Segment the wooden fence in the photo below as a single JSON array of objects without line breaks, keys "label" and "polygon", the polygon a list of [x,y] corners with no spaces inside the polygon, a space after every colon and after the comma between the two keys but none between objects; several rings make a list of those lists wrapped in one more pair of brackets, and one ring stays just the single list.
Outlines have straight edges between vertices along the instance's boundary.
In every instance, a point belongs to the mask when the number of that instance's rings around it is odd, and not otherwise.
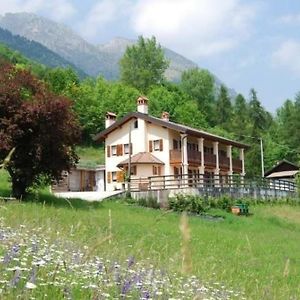
[{"label": "wooden fence", "polygon": [[182,175],[154,176],[131,179],[130,186],[131,191],[135,192],[142,191],[172,190],[177,189],[195,188],[196,189],[209,191],[210,190],[226,190],[234,189],[255,190],[255,189],[275,191],[283,191],[291,193],[296,193],[296,184],[293,182],[285,180],[278,180],[262,178],[247,178],[237,175],[214,175],[210,177],[200,174],[184,174]]}]

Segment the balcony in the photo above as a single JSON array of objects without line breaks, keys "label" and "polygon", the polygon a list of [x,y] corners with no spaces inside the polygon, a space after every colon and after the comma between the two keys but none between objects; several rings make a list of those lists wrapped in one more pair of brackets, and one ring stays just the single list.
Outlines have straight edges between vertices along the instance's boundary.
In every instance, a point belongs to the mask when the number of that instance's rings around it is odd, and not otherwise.
[{"label": "balcony", "polygon": [[170,149],[170,163],[173,164],[181,164],[182,160],[182,158],[181,151],[176,149],[172,149],[171,151]]},{"label": "balcony", "polygon": [[224,169],[228,169],[229,171],[230,165],[230,159],[228,157],[220,155],[219,158],[219,167]]},{"label": "balcony", "polygon": [[[201,152],[194,150],[188,150],[188,163],[192,165],[200,165],[201,163]],[[181,164],[182,160],[182,155],[180,150],[176,149],[172,149],[171,151],[170,149],[170,163],[173,164]]]},{"label": "balcony", "polygon": [[[188,163],[191,165],[196,165],[200,166],[201,164],[201,152],[194,150],[188,150]],[[181,151],[177,149],[173,149],[171,150],[170,151],[170,163],[173,164],[181,165],[182,161],[182,158]],[[217,167],[216,166],[216,155],[209,153],[204,153],[204,165],[213,168]],[[219,157],[219,166],[220,168],[229,170],[230,165],[230,161],[229,158],[221,155]],[[233,169],[233,171],[237,172],[241,172],[242,170],[242,161],[239,159],[232,159]]]},{"label": "balcony", "polygon": [[209,166],[215,168],[216,166],[216,155],[209,153],[204,153],[204,164],[205,166]]},{"label": "balcony", "polygon": [[241,172],[242,170],[242,161],[239,159],[232,159],[233,166],[233,170],[237,172]]}]

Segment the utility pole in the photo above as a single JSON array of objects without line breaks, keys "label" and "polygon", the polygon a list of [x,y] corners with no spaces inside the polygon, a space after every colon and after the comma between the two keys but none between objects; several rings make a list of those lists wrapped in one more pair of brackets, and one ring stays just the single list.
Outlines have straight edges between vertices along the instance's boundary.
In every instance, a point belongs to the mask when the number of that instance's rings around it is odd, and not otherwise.
[{"label": "utility pole", "polygon": [[264,153],[263,146],[263,142],[262,138],[260,138],[260,142],[261,154],[261,164],[262,178],[264,177],[264,172],[265,174],[264,169]]},{"label": "utility pole", "polygon": [[130,193],[131,189],[131,132],[132,130],[131,121],[130,119],[129,126],[129,149],[128,154],[129,152],[128,165],[128,193]]}]

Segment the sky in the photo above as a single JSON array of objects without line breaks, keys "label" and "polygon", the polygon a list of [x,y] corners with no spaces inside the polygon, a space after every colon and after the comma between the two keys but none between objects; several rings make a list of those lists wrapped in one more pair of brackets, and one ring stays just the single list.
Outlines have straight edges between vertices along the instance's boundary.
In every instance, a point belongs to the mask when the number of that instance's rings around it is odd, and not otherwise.
[{"label": "sky", "polygon": [[161,45],[169,48],[196,62],[201,68],[205,68],[211,71],[229,87],[241,93],[248,98],[250,88],[255,88],[262,103],[269,111],[274,112],[281,106],[286,99],[293,99],[300,88],[300,0],[271,0],[267,1],[247,0],[83,0],[0,0],[0,14],[23,11],[36,13],[69,26],[87,40],[95,44],[104,43],[115,37],[123,37],[134,39],[141,35],[148,37],[155,36]]}]

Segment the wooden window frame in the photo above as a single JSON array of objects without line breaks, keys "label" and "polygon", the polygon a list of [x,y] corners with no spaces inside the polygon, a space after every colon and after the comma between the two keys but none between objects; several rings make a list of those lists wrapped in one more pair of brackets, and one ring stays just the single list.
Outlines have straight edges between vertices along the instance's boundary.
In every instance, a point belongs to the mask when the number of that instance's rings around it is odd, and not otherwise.
[{"label": "wooden window frame", "polygon": [[117,156],[117,145],[112,145],[111,148],[111,156]]}]

